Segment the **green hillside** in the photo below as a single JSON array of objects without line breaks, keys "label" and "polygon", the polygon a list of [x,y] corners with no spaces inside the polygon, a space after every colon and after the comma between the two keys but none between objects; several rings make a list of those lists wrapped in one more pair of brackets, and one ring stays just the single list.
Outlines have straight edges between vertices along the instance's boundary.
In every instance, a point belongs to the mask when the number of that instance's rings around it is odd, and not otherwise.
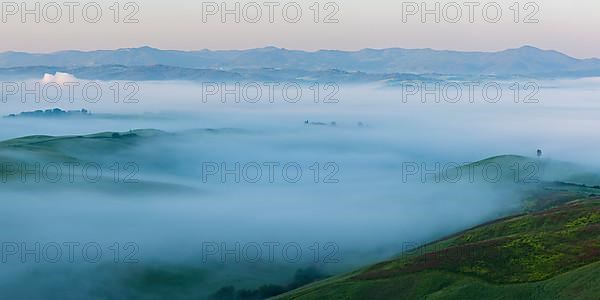
[{"label": "green hillside", "polygon": [[572,201],[557,207],[534,213],[511,217],[468,230],[459,234],[411,251],[395,259],[375,265],[359,271],[302,288],[282,296],[277,299],[501,299],[598,299],[600,295],[600,218],[600,198],[594,198]]},{"label": "green hillside", "polygon": [[[115,192],[122,193],[190,192],[192,188],[168,182],[160,182],[143,178],[144,167],[148,165],[147,159],[137,156],[136,147],[141,147],[156,139],[172,135],[158,130],[144,129],[125,132],[106,132],[87,135],[63,136],[55,136],[37,135],[12,139],[0,142],[0,181],[5,191],[26,189],[30,192],[45,192],[48,188],[93,191],[110,194]],[[91,175],[85,178],[82,176],[84,172]],[[96,180],[98,173],[101,177]]]},{"label": "green hillside", "polygon": [[493,163],[507,170],[516,163],[520,165],[534,163],[538,169],[534,181],[506,180],[499,182],[503,187],[510,183],[523,191],[523,213],[493,221],[409,251],[393,259],[347,274],[327,279],[295,290],[279,296],[274,299],[499,299],[600,299],[600,196],[596,173],[584,171],[571,164],[531,159],[519,156],[498,156],[478,162],[465,168]]},{"label": "green hillside", "polygon": [[155,130],[133,130],[125,133],[109,132],[99,133],[87,135],[71,136],[48,136],[40,135],[23,137],[0,142],[0,158],[8,153],[17,151],[22,155],[34,155],[40,159],[77,160],[82,159],[76,154],[101,154],[105,155],[116,152],[135,145],[141,142],[145,139],[167,134],[163,132]]}]

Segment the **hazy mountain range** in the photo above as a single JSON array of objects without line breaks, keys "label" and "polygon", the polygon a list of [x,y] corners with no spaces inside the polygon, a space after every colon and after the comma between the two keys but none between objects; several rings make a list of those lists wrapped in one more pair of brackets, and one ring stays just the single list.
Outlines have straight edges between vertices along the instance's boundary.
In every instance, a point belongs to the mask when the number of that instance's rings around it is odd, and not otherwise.
[{"label": "hazy mountain range", "polygon": [[[210,51],[212,50],[186,51],[164,50],[147,47],[110,50],[85,51],[65,51],[43,54],[16,52],[8,52],[0,53],[0,75],[20,74],[30,72],[32,67],[47,67],[75,69],[105,73],[117,70],[116,74],[129,74],[139,79],[158,76],[149,74],[143,67],[158,66],[172,73],[180,74],[181,79],[216,75],[238,76],[230,72],[237,72],[239,76],[244,76],[250,70],[262,70],[266,69],[303,71],[312,73],[336,71],[351,72],[353,76],[359,72],[371,74],[440,74],[471,76],[489,76],[576,77],[600,76],[600,59],[577,59],[556,51],[544,50],[529,46],[497,52],[472,52],[444,51],[428,49],[368,49],[353,51],[324,50],[313,52],[290,50],[272,47],[244,50]],[[108,70],[104,66],[112,66]]]},{"label": "hazy mountain range", "polygon": [[198,81],[214,80],[230,82],[237,81],[260,81],[317,82],[333,81],[339,83],[354,83],[384,81],[391,83],[405,81],[425,81],[429,82],[443,80],[446,76],[435,74],[422,75],[405,73],[382,74],[359,72],[351,72],[334,69],[318,71],[312,71],[293,69],[278,69],[270,68],[225,70],[188,68],[184,67],[161,65],[139,66],[111,65],[102,65],[100,66],[68,67],[55,67],[41,66],[0,68],[0,80],[15,80],[35,78],[40,78],[44,74],[54,74],[58,72],[63,72],[71,74],[80,79],[93,80],[124,80],[147,81],[175,80]]}]

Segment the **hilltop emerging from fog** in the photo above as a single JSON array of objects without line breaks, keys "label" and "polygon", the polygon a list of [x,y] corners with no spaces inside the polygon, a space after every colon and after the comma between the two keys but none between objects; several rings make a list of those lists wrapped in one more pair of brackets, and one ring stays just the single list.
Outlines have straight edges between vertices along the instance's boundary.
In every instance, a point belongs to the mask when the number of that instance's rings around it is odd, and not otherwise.
[{"label": "hilltop emerging from fog", "polygon": [[85,117],[93,115],[91,112],[85,109],[77,110],[70,110],[66,111],[58,108],[53,109],[39,110],[23,112],[16,114],[11,114],[4,117],[7,118],[34,117],[41,118],[54,117],[52,118],[61,117]]}]

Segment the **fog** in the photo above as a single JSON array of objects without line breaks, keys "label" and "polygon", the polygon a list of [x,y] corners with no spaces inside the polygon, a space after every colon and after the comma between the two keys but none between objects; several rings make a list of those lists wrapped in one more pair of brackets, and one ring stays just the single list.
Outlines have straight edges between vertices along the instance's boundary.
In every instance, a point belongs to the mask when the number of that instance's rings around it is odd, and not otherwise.
[{"label": "fog", "polygon": [[[469,163],[504,153],[534,157],[537,149],[543,149],[545,158],[599,168],[596,115],[600,106],[598,79],[537,82],[536,103],[523,103],[521,94],[516,102],[510,82],[501,82],[503,97],[493,104],[478,96],[455,103],[412,95],[403,101],[404,89],[377,84],[337,86],[334,103],[323,103],[323,93],[316,98],[310,85],[302,85],[303,97],[293,104],[278,96],[253,103],[226,98],[224,104],[218,94],[207,97],[200,83],[180,82],[138,82],[137,103],[116,103],[109,93],[94,104],[79,99],[54,103],[9,99],[0,105],[2,115],[38,109],[90,109],[91,117],[55,118],[0,118],[0,141],[31,135],[79,135],[103,132],[128,132],[135,129],[157,129],[163,131],[127,144],[57,145],[63,155],[98,164],[103,170],[102,180],[94,183],[81,179],[77,169],[73,183],[64,176],[57,182],[30,179],[2,181],[0,216],[2,255],[0,287],[11,298],[43,299],[50,295],[61,295],[62,299],[135,297],[152,299],[161,296],[201,299],[227,285],[246,288],[291,282],[295,270],[313,265],[331,276],[386,259],[407,249],[519,210],[522,196],[518,187],[481,181],[435,182],[436,162],[444,166]],[[70,261],[63,246],[62,258],[53,262],[43,250],[34,250],[37,242],[44,246],[76,242],[81,245],[96,243],[104,253],[92,263],[78,251]],[[1,147],[2,161],[63,162],[62,158],[44,156],[14,147]],[[222,251],[223,242],[229,250],[256,244],[263,246],[257,262],[242,250]],[[433,170],[423,179],[420,172],[406,178],[407,162]],[[292,244],[303,251],[297,260],[281,254],[282,247]],[[265,244],[279,243],[272,257],[267,254]],[[103,91],[115,83],[102,82]],[[115,258],[114,243],[120,250]],[[114,163],[119,171],[115,181]],[[294,248],[287,254],[296,257]],[[59,294],[66,288],[70,295]]]}]

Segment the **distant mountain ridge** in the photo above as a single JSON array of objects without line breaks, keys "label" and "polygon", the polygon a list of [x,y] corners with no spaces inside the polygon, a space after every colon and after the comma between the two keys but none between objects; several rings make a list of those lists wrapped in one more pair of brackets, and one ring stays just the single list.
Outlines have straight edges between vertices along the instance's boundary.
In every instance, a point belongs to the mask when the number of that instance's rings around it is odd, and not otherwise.
[{"label": "distant mountain ridge", "polygon": [[125,80],[148,81],[176,80],[195,81],[217,80],[227,82],[254,81],[283,81],[305,83],[331,81],[341,83],[359,83],[383,81],[391,83],[405,81],[435,81],[446,77],[435,74],[420,75],[395,73],[391,74],[373,74],[361,72],[349,72],[335,69],[319,71],[311,71],[291,69],[275,69],[271,68],[223,70],[179,67],[162,65],[140,66],[107,65],[99,66],[67,67],[53,67],[43,66],[0,68],[0,80],[13,80],[39,78],[44,74],[54,74],[58,72],[65,72],[74,76],[79,79],[92,80]]},{"label": "distant mountain ridge", "polygon": [[362,72],[374,74],[404,73],[421,74],[491,75],[594,76],[600,76],[600,59],[577,59],[553,50],[543,50],[529,46],[496,52],[467,52],[425,49],[404,49],[400,48],[378,49],[365,49],[356,51],[323,50],[311,52],[270,47],[246,50],[225,50],[219,51],[205,50],[193,51],[163,50],[147,47],[120,49],[115,50],[77,51],[72,50],[43,54],[37,54],[21,52],[8,52],[0,53],[0,68],[45,66],[60,67],[95,67],[107,65],[119,65],[131,67],[163,65],[184,68],[222,70],[274,68],[279,69],[290,69],[310,71],[321,71],[334,69],[352,72]]}]

